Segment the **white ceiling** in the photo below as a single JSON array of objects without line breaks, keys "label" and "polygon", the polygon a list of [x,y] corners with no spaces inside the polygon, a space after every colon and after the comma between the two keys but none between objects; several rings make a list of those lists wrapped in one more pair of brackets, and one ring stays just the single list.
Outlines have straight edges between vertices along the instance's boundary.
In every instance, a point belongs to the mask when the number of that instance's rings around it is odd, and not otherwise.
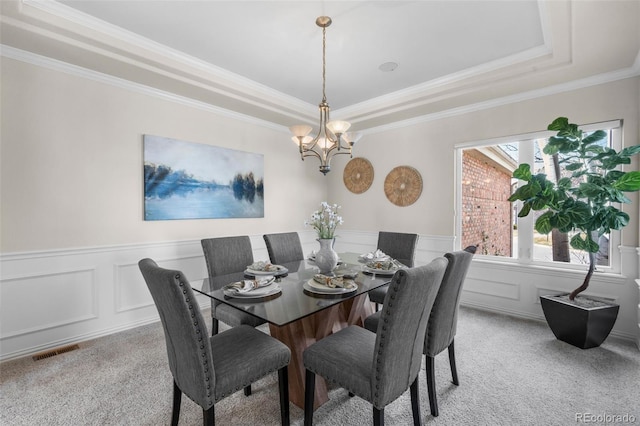
[{"label": "white ceiling", "polygon": [[[639,1],[484,1],[163,1],[148,0],[78,1],[11,0],[2,2],[2,44],[55,59],[284,126],[303,120],[313,124],[322,95],[322,30],[314,24],[317,16],[328,15],[334,22],[327,30],[327,99],[332,108],[332,117],[352,120],[356,131],[502,99],[591,78],[611,79],[640,74],[637,58],[640,47]],[[399,64],[393,72],[383,72],[378,67],[387,61]]]}]

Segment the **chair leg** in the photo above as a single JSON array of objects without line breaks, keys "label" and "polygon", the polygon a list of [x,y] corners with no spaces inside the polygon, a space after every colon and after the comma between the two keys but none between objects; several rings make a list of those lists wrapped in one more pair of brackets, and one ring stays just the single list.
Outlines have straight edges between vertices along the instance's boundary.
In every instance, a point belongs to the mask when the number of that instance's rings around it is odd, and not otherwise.
[{"label": "chair leg", "polygon": [[215,426],[215,413],[214,406],[213,406],[208,409],[203,409],[203,425],[206,426]]},{"label": "chair leg", "polygon": [[289,402],[288,381],[288,368],[289,367],[285,366],[278,370],[279,386],[280,403],[281,421],[282,426],[289,426],[290,422]]},{"label": "chair leg", "polygon": [[253,393],[252,392],[251,385],[249,385],[244,388],[244,395],[248,397],[249,396]]},{"label": "chair leg", "polygon": [[182,391],[180,389],[177,385],[174,380],[173,395],[173,401],[171,426],[177,426],[178,422],[181,404]]},{"label": "chair leg", "polygon": [[378,409],[375,407],[373,407],[373,420],[374,426],[384,426],[384,409]]},{"label": "chair leg", "polygon": [[455,357],[454,342],[453,339],[450,345],[449,344],[448,351],[449,359],[452,375],[452,380],[455,385],[458,386],[459,384],[456,366]]},{"label": "chair leg", "polygon": [[219,320],[215,318],[212,318],[212,336],[218,334],[219,330]]},{"label": "chair leg", "polygon": [[315,373],[311,372],[310,370],[306,369],[305,380],[305,391],[304,414],[304,426],[312,426],[313,422],[313,414],[315,391]]},{"label": "chair leg", "polygon": [[429,356],[425,354],[426,366],[426,372],[427,384],[429,399],[430,409],[432,416],[437,417],[438,415],[437,399],[436,394],[435,380],[434,361],[434,357]]},{"label": "chair leg", "polygon": [[422,426],[422,422],[420,409],[419,390],[419,381],[417,375],[416,378],[410,387],[410,392],[412,408],[412,412],[413,416],[414,426]]}]

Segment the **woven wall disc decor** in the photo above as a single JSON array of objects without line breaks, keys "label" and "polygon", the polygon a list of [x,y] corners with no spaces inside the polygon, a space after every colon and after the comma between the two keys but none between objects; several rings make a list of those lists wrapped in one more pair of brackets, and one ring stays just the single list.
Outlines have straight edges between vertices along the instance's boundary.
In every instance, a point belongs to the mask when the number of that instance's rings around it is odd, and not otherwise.
[{"label": "woven wall disc decor", "polygon": [[353,193],[360,194],[368,190],[372,183],[374,175],[374,171],[370,162],[364,158],[358,157],[349,161],[344,170],[343,176],[343,180],[346,187],[348,189]]},{"label": "woven wall disc decor", "polygon": [[413,204],[421,195],[423,184],[420,173],[414,168],[409,166],[398,166],[391,171],[386,177],[384,184],[384,190],[387,197],[393,204],[404,207]]}]

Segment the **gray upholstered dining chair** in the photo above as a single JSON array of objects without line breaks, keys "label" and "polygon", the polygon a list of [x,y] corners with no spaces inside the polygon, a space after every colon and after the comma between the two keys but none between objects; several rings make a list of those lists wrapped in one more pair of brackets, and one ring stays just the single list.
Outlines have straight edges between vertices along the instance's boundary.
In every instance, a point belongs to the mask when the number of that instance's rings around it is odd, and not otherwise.
[{"label": "gray upholstered dining chair", "polygon": [[281,419],[283,426],[289,423],[288,369],[291,353],[287,346],[268,335],[246,325],[238,326],[209,337],[203,317],[191,286],[181,271],[161,268],[152,259],[144,259],[139,262],[139,267],[150,291],[158,311],[164,331],[169,365],[174,380],[173,397],[172,426],[178,424],[182,392],[203,408],[204,425],[215,425],[214,407],[215,403],[270,373],[278,371]]},{"label": "gray upholstered dining chair", "polygon": [[304,260],[304,255],[299,235],[295,232],[284,233],[264,234],[263,236],[268,252],[271,263],[280,265],[286,263],[297,261]]},{"label": "gray upholstered dining chair", "polygon": [[312,425],[315,381],[316,374],[346,389],[350,395],[356,395],[372,403],[374,425],[384,425],[384,408],[410,388],[414,425],[421,425],[418,385],[418,375],[421,365],[421,358],[428,318],[448,262],[445,258],[437,258],[428,265],[396,271],[392,279],[387,297],[380,312],[381,322],[375,333],[358,326],[347,327],[309,346],[303,353],[303,362],[306,369],[305,390],[304,425]]},{"label": "gray upholstered dining chair", "polygon": [[[408,233],[386,232],[380,230],[378,237],[377,248],[393,258],[399,261],[408,267],[414,267],[415,250],[418,239],[418,234]],[[372,290],[368,293],[370,301],[376,303],[376,308],[383,303],[389,285],[385,285]]]},{"label": "gray upholstered dining chair", "polygon": [[[254,262],[253,253],[250,238],[246,236],[233,236],[203,239],[201,241],[208,272],[210,284],[215,290],[215,277],[241,272]],[[262,324],[266,321],[212,299],[211,313],[212,317],[212,335],[217,334],[219,329],[219,320],[231,326],[246,324],[254,327]]]},{"label": "gray upholstered dining chair", "polygon": [[[438,409],[435,382],[434,359],[436,355],[448,348],[448,352],[453,384],[459,385],[455,360],[454,339],[457,327],[457,315],[462,287],[476,249],[476,246],[469,246],[463,250],[445,254],[448,264],[439,290],[432,308],[425,338],[423,351],[425,355],[427,383],[431,415],[438,417]],[[380,311],[365,319],[365,329],[376,330],[381,317]]]}]

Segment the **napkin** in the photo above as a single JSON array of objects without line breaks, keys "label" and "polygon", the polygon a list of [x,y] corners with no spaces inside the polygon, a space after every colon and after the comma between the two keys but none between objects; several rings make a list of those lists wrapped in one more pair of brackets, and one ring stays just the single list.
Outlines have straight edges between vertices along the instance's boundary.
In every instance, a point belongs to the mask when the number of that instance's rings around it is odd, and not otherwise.
[{"label": "napkin", "polygon": [[390,256],[386,254],[381,250],[377,249],[373,252],[367,253],[360,256],[361,259],[365,261],[376,261],[389,260]]},{"label": "napkin", "polygon": [[406,268],[406,266],[400,262],[387,256],[386,260],[377,260],[366,262],[366,266],[373,269],[384,270],[395,270],[403,268]]},{"label": "napkin", "polygon": [[281,270],[281,267],[278,265],[274,265],[268,262],[260,261],[256,262],[252,264],[247,266],[247,269],[253,270],[255,271],[274,272]]},{"label": "napkin", "polygon": [[228,290],[235,293],[245,293],[269,285],[274,281],[274,277],[270,276],[266,276],[259,279],[251,280],[243,280],[232,284],[227,287]]},{"label": "napkin", "polygon": [[341,276],[337,277],[331,277],[321,274],[315,274],[313,280],[330,288],[334,288],[338,287],[343,288],[348,288],[353,286],[353,280],[348,280]]}]

